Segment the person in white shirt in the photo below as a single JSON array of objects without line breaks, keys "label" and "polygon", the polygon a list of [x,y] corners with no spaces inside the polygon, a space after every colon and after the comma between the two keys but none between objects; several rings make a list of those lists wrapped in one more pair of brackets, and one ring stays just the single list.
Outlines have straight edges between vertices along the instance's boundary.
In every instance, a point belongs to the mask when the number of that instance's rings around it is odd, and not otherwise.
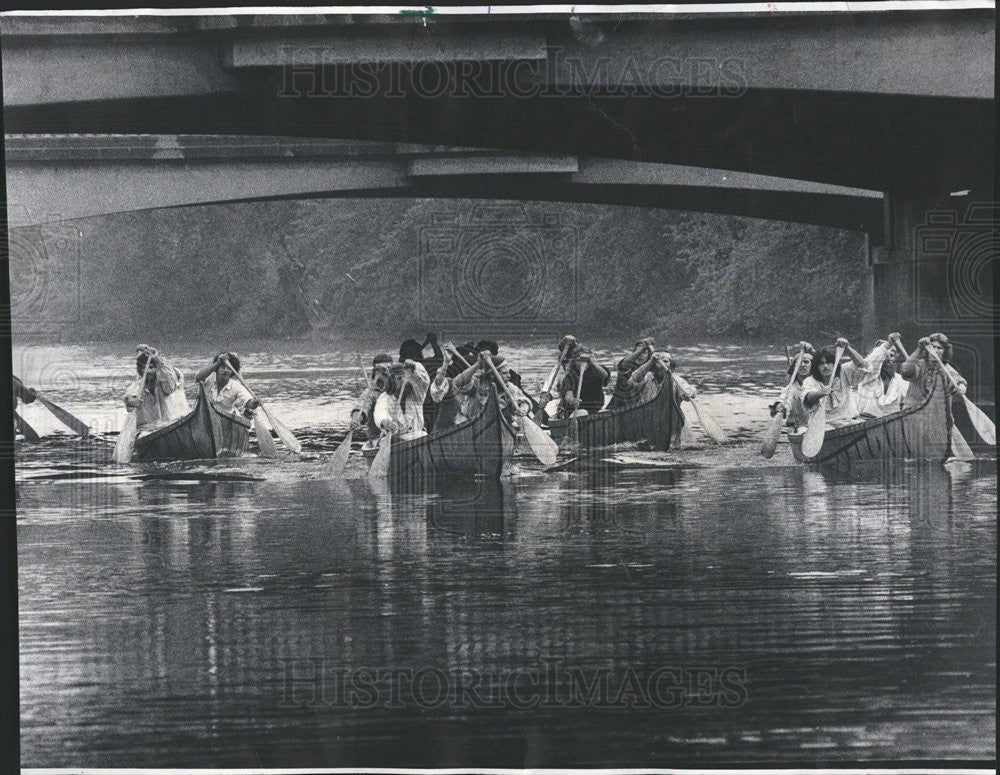
[{"label": "person in white shirt", "polygon": [[423,403],[427,393],[430,380],[422,364],[408,358],[403,364],[394,364],[390,367],[385,391],[379,395],[374,407],[373,416],[376,426],[382,430],[393,434],[402,441],[427,435],[424,426]]},{"label": "person in white shirt", "polygon": [[[817,353],[813,360],[811,375],[804,380],[802,388],[804,405],[811,412],[821,400],[825,402],[826,422],[827,427],[837,427],[855,421],[859,415],[854,389],[860,381],[868,372],[863,358],[849,343],[846,338],[839,338],[834,346],[827,346]],[[849,361],[845,363],[843,357],[834,374],[835,347],[843,347]],[[833,381],[828,387],[832,373]]]},{"label": "person in white shirt", "polygon": [[198,382],[206,382],[209,376],[214,375],[214,380],[211,385],[206,384],[208,397],[216,407],[225,412],[251,419],[259,403],[241,383],[234,376],[234,371],[242,373],[241,362],[237,354],[231,352],[218,354],[210,364],[197,373],[196,378]]},{"label": "person in white shirt", "polygon": [[374,356],[369,382],[356,400],[350,415],[350,427],[352,432],[364,428],[366,433],[366,440],[370,441],[379,439],[380,434],[373,417],[373,410],[378,397],[383,391],[387,383],[388,372],[393,361],[390,355],[384,353]]},{"label": "person in white shirt", "polygon": [[[770,406],[772,417],[779,412],[785,413],[785,425],[789,427],[789,432],[795,432],[804,429],[808,422],[809,412],[803,404],[803,385],[811,373],[813,359],[815,352],[811,344],[801,340],[791,354],[792,360],[787,369],[788,376],[792,377],[794,372],[794,378],[782,391],[778,400]],[[798,371],[794,369],[798,363]]]},{"label": "person in white shirt", "polygon": [[[184,390],[182,373],[159,356],[155,348],[140,343],[137,347],[136,369],[139,376],[126,390],[124,400],[127,411],[137,411],[137,430],[148,431],[169,423],[186,415],[190,409]],[[146,376],[144,385],[142,378],[144,371]]]},{"label": "person in white shirt", "polygon": [[858,408],[861,416],[877,418],[900,410],[908,388],[906,381],[896,370],[897,350],[893,343],[900,336],[898,332],[890,333],[888,340],[880,340],[864,360],[868,371],[861,379],[857,388]]}]

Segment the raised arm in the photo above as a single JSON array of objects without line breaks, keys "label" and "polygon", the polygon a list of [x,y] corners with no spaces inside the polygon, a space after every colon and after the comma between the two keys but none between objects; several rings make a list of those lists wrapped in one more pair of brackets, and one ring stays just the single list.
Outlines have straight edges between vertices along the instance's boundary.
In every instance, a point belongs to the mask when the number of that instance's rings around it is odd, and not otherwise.
[{"label": "raised arm", "polygon": [[919,375],[918,363],[922,352],[930,341],[928,337],[923,337],[918,341],[918,345],[910,355],[909,355],[901,366],[900,371],[905,380],[912,381],[918,379]]},{"label": "raised arm", "polygon": [[195,376],[195,382],[204,382],[209,376],[215,372],[223,358],[228,356],[223,353],[214,357],[210,364],[199,370]]}]

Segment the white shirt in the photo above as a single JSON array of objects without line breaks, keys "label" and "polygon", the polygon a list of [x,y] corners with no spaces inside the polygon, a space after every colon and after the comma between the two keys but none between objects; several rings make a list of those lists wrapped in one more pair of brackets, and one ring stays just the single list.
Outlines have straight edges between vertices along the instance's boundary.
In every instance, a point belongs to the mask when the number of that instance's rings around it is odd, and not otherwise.
[{"label": "white shirt", "polygon": [[231,377],[221,389],[218,388],[217,382],[213,381],[207,388],[208,396],[217,407],[223,411],[238,415],[243,415],[246,403],[253,398],[249,391],[237,380]]},{"label": "white shirt", "polygon": [[373,418],[377,427],[381,428],[384,421],[388,419],[400,426],[397,437],[403,439],[415,438],[427,434],[424,428],[423,403],[428,391],[430,379],[422,364],[415,363],[413,372],[403,384],[412,386],[412,394],[407,398],[405,411],[401,406],[398,398],[387,393],[379,395],[373,411]]},{"label": "white shirt", "polygon": [[899,372],[894,374],[887,388],[883,383],[880,372],[883,363],[888,354],[886,345],[878,345],[864,360],[869,373],[863,375],[857,387],[858,411],[878,418],[899,410],[909,387]]},{"label": "white shirt", "polygon": [[167,424],[186,415],[191,410],[184,391],[183,374],[174,367],[164,364],[158,371],[156,384],[153,392],[142,389],[142,377],[138,378],[130,384],[125,393],[125,398],[138,398],[141,393],[142,403],[136,410],[137,428],[147,430]]},{"label": "white shirt", "polygon": [[[832,385],[833,392],[825,399],[826,423],[831,426],[843,425],[857,418],[859,414],[855,393],[853,389],[863,376],[867,374],[867,368],[858,366],[852,362],[841,362],[839,373],[834,379]],[[821,390],[825,386],[813,377],[809,376],[803,381],[802,390],[804,395]]]}]

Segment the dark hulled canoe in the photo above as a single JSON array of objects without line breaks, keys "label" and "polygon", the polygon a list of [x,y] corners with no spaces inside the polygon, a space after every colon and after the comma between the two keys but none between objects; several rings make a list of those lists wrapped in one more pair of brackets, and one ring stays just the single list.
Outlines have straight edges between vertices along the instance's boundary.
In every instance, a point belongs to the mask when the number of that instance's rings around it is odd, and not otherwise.
[{"label": "dark hulled canoe", "polygon": [[[566,438],[578,440],[581,447],[587,449],[608,446],[618,443],[644,440],[656,450],[669,450],[672,437],[683,424],[683,418],[673,396],[672,381],[668,378],[663,384],[660,391],[650,400],[626,409],[605,410],[572,420],[566,419],[549,419],[550,435],[557,441]],[[576,437],[572,427],[576,423]]]},{"label": "dark hulled canoe", "polygon": [[[478,416],[463,423],[436,430],[423,437],[402,441],[394,441],[391,450],[389,478],[395,481],[417,479],[438,475],[476,475],[492,478],[499,478],[504,469],[512,460],[516,437],[515,430],[501,414],[495,387],[489,399]],[[362,450],[369,464],[374,458],[378,448]]]},{"label": "dark hulled canoe", "polygon": [[789,440],[794,457],[801,462],[814,462],[836,467],[842,467],[865,462],[898,459],[916,459],[942,462],[952,456],[951,436],[953,425],[951,402],[942,375],[938,375],[929,394],[921,405],[890,414],[883,417],[861,421],[840,427],[827,429],[821,449],[814,458],[806,458],[801,451],[802,433],[789,435]]},{"label": "dark hulled canoe", "polygon": [[247,447],[250,421],[222,411],[215,407],[209,399],[203,384],[199,383],[199,396],[194,409],[182,418],[136,439],[134,457],[136,461],[188,460],[241,457]]}]

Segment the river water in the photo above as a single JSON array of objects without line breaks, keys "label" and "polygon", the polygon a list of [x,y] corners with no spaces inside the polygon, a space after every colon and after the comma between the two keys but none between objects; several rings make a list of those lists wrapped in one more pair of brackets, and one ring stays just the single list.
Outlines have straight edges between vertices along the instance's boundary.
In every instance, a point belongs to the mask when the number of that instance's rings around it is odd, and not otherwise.
[{"label": "river water", "polygon": [[[666,454],[618,450],[599,464],[547,474],[526,452],[503,482],[451,483],[430,492],[390,492],[367,483],[356,451],[343,478],[330,477],[327,458],[344,434],[351,399],[361,386],[357,350],[286,341],[242,343],[244,370],[254,389],[303,442],[302,458],[114,467],[109,462],[114,435],[83,441],[65,434],[37,403],[23,408],[26,421],[47,437],[40,445],[16,444],[22,761],[25,766],[293,767],[324,766],[652,766],[995,758],[996,463],[900,466],[844,474],[801,467],[783,442],[770,462],[756,454],[768,403],[784,376],[784,355],[745,347],[675,347],[680,373],[699,389],[699,402],[730,434],[731,442],[715,447],[695,425],[693,439]],[[120,394],[132,375],[133,345],[15,347],[13,371],[96,429],[112,432],[121,421]],[[553,362],[547,347],[504,345],[505,354],[533,389]],[[160,348],[191,376],[213,348],[176,344]],[[600,361],[613,364],[612,350],[597,349]]]}]

